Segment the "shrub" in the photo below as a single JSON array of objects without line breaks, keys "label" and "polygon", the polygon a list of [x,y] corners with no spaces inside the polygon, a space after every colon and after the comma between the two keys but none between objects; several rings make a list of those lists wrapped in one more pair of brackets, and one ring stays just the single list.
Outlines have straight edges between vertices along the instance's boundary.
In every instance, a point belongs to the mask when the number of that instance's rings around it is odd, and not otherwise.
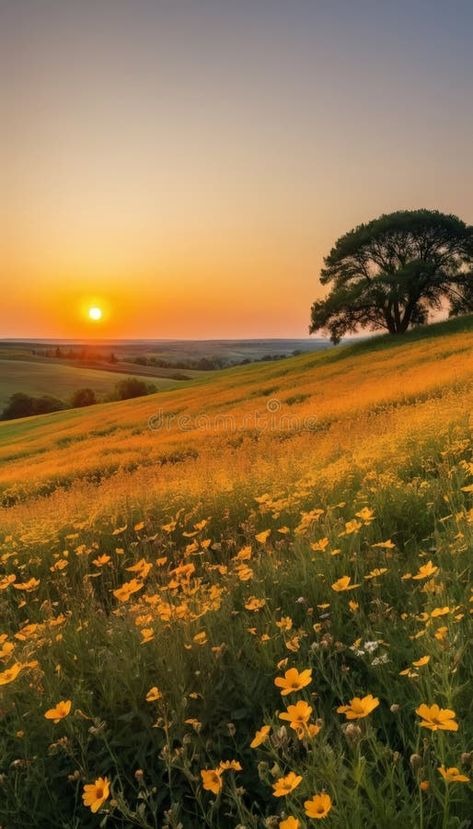
[{"label": "shrub", "polygon": [[156,390],[154,385],[132,377],[129,377],[118,382],[115,386],[115,397],[119,400],[124,400],[147,395],[154,392]]},{"label": "shrub", "polygon": [[73,394],[71,398],[71,406],[74,408],[83,407],[93,405],[98,402],[95,394],[94,390],[86,387],[86,388],[77,389]]},{"label": "shrub", "polygon": [[16,419],[37,414],[43,414],[61,410],[67,406],[58,399],[47,395],[37,398],[31,396],[21,392],[17,392],[11,396],[0,417],[4,420]]}]

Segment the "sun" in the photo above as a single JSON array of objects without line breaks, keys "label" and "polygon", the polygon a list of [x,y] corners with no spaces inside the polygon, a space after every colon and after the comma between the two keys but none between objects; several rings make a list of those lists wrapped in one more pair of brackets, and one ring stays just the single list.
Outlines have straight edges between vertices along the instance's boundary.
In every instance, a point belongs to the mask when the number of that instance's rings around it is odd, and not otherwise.
[{"label": "sun", "polygon": [[101,308],[97,307],[91,307],[88,311],[88,315],[90,319],[94,321],[98,321],[101,320],[102,316],[102,312]]}]

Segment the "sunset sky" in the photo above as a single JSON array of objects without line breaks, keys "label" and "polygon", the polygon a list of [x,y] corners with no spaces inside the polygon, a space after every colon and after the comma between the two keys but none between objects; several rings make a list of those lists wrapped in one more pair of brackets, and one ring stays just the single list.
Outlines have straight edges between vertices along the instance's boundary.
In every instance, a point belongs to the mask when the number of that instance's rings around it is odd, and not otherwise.
[{"label": "sunset sky", "polygon": [[[323,258],[339,235],[356,224],[395,209],[427,207],[455,213],[473,224],[473,106],[473,2],[467,0],[138,0],[0,0],[1,137],[0,146],[2,168],[0,337],[153,337],[194,338],[306,336],[311,302],[324,293],[317,278]],[[102,308],[102,320],[91,321],[87,313],[91,306]]]}]

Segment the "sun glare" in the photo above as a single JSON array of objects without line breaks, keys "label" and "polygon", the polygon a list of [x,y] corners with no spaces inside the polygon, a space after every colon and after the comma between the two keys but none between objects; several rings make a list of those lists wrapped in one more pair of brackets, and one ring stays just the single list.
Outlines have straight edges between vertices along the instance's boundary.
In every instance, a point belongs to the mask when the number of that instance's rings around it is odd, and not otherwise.
[{"label": "sun glare", "polygon": [[102,310],[98,307],[91,307],[88,312],[88,315],[91,320],[95,321],[99,321],[102,317]]}]

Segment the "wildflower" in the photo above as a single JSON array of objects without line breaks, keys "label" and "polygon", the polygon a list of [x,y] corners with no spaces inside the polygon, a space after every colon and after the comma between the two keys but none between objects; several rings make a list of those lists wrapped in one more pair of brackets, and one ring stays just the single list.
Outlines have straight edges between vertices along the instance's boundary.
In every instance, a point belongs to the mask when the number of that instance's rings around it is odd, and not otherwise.
[{"label": "wildflower", "polygon": [[348,576],[343,576],[331,585],[332,589],[336,592],[341,592],[354,589],[360,586],[360,584],[350,584],[352,578]]},{"label": "wildflower", "polygon": [[273,796],[278,797],[286,796],[298,787],[302,780],[302,777],[291,771],[285,776],[278,779],[273,785]]},{"label": "wildflower", "polygon": [[136,573],[139,575],[142,580],[146,579],[152,567],[152,563],[147,561],[142,558],[135,564],[131,566],[126,568],[127,572]]},{"label": "wildflower", "polygon": [[430,559],[426,564],[421,566],[416,574],[411,577],[415,580],[420,580],[428,578],[432,576],[438,572],[439,568],[433,564]]},{"label": "wildflower", "polygon": [[23,590],[27,592],[31,592],[37,588],[40,584],[40,580],[33,577],[27,581],[22,583],[17,582],[13,583],[13,587],[18,590]]},{"label": "wildflower", "polygon": [[455,721],[455,711],[448,709],[442,709],[436,704],[429,706],[425,704],[421,704],[415,711],[421,718],[420,725],[433,731],[441,730],[448,731],[458,731],[458,725]]},{"label": "wildflower", "polygon": [[16,679],[22,669],[22,664],[17,662],[2,672],[0,672],[0,686],[8,684]]},{"label": "wildflower", "polygon": [[424,792],[428,791],[430,787],[430,785],[429,781],[425,780],[422,780],[419,784],[419,788]]},{"label": "wildflower", "polygon": [[413,661],[412,664],[415,667],[422,667],[428,664],[430,660],[430,656],[426,655],[417,660]]},{"label": "wildflower", "polygon": [[290,816],[279,823],[279,829],[300,829],[300,821],[292,816]]},{"label": "wildflower", "polygon": [[236,573],[240,581],[249,581],[253,576],[253,570],[246,565],[240,564],[236,569]]},{"label": "wildflower", "polygon": [[193,640],[196,644],[201,645],[201,646],[207,643],[207,635],[205,631],[201,631],[194,635]]},{"label": "wildflower", "polygon": [[373,548],[390,549],[394,549],[396,545],[391,541],[393,540],[389,539],[383,542],[378,542],[371,545]]},{"label": "wildflower", "polygon": [[146,701],[148,702],[152,702],[160,700],[162,698],[162,694],[160,690],[155,686],[153,686],[148,692],[146,696]]},{"label": "wildflower", "polygon": [[296,704],[288,706],[287,711],[279,714],[279,718],[290,722],[291,728],[297,729],[297,728],[305,725],[308,721],[312,712],[312,707],[308,705],[308,703],[300,699]]},{"label": "wildflower", "polygon": [[288,617],[283,617],[279,620],[275,622],[276,626],[281,630],[283,630],[287,631],[291,630],[293,626],[293,622],[291,618],[291,617],[286,616]]},{"label": "wildflower", "polygon": [[437,640],[439,641],[443,641],[447,637],[448,631],[448,627],[446,626],[442,626],[437,629],[437,630],[434,635]]},{"label": "wildflower", "polygon": [[372,522],[374,518],[374,511],[367,507],[363,507],[360,511],[355,514],[355,516],[363,520],[367,524]]},{"label": "wildflower", "polygon": [[67,559],[58,559],[60,560],[56,561],[54,565],[53,565],[49,568],[51,572],[56,572],[60,571],[64,569],[68,566],[68,562]]},{"label": "wildflower", "polygon": [[51,720],[56,724],[69,715],[72,706],[71,700],[62,700],[57,703],[55,707],[50,709],[45,712],[44,717],[47,719]]},{"label": "wildflower", "polygon": [[330,811],[332,807],[332,802],[330,797],[327,793],[323,793],[314,796],[312,799],[304,802],[305,814],[309,817],[315,819],[324,819]]},{"label": "wildflower", "polygon": [[113,595],[120,601],[127,602],[132,594],[140,590],[143,586],[143,582],[136,579],[133,579],[128,582],[123,583],[121,587],[113,591]]},{"label": "wildflower", "polygon": [[389,570],[386,568],[376,568],[372,570],[368,574],[364,576],[365,580],[369,580],[374,579],[380,576],[385,574]]},{"label": "wildflower", "polygon": [[351,720],[363,718],[369,715],[375,708],[379,706],[379,699],[370,694],[362,698],[355,697],[351,701],[349,705],[342,705],[337,708],[337,713],[345,713],[346,719]]},{"label": "wildflower", "polygon": [[229,760],[225,761],[221,761],[218,768],[221,772],[229,770],[238,771],[242,771],[242,766],[238,761],[234,760]]},{"label": "wildflower", "polygon": [[383,653],[378,656],[372,660],[371,664],[374,666],[378,666],[381,665],[386,664],[390,661],[388,656],[387,653]]},{"label": "wildflower", "polygon": [[93,564],[97,567],[101,567],[105,565],[110,562],[111,558],[109,555],[103,554],[92,561]]},{"label": "wildflower", "polygon": [[97,812],[108,798],[110,794],[110,786],[108,778],[98,777],[93,784],[85,784],[82,797],[84,805],[89,807],[93,813]]},{"label": "wildflower", "polygon": [[399,672],[400,677],[401,676],[406,676],[409,678],[417,678],[418,674],[409,667]]},{"label": "wildflower", "polygon": [[194,718],[189,718],[184,721],[186,725],[187,724],[190,725],[194,728],[197,733],[201,730],[202,724],[198,719]]},{"label": "wildflower", "polygon": [[296,635],[292,636],[290,639],[285,642],[286,648],[292,652],[296,652],[299,650],[300,646],[300,636]]},{"label": "wildflower", "polygon": [[306,723],[299,725],[295,723],[291,723],[291,727],[296,731],[297,737],[299,740],[303,740],[305,738],[313,739],[321,730],[321,726],[317,724],[310,723]]},{"label": "wildflower", "polygon": [[252,556],[252,550],[251,546],[248,545],[240,549],[240,550],[236,556],[234,556],[234,560],[242,561],[250,559]]},{"label": "wildflower", "polygon": [[267,529],[267,530],[261,532],[255,535],[256,540],[261,543],[264,544],[267,540],[269,537],[271,533],[271,529]]},{"label": "wildflower", "polygon": [[443,765],[437,768],[439,772],[444,779],[446,783],[455,782],[463,782],[468,783],[471,779],[466,775],[460,773],[459,769],[455,767],[451,767],[446,769]]},{"label": "wildflower", "polygon": [[433,618],[437,618],[442,616],[447,615],[450,613],[450,608],[447,606],[443,607],[434,608],[431,613],[431,617]]},{"label": "wildflower", "polygon": [[15,644],[5,641],[2,645],[0,649],[0,660],[6,660],[10,657],[12,653],[15,648]]},{"label": "wildflower", "polygon": [[251,596],[245,604],[245,607],[247,610],[255,612],[263,608],[266,604],[266,599],[258,599],[257,597]]},{"label": "wildflower", "polygon": [[223,787],[222,774],[222,769],[205,769],[200,771],[202,781],[203,790],[210,791],[217,796]]},{"label": "wildflower", "polygon": [[322,552],[326,549],[329,544],[329,540],[328,537],[325,537],[316,542],[311,543],[311,549],[315,552]]},{"label": "wildflower", "polygon": [[284,696],[296,691],[299,691],[311,683],[312,677],[312,669],[306,669],[301,672],[299,672],[297,668],[292,668],[285,672],[284,677],[278,677],[274,680],[274,684],[281,689],[281,695]]},{"label": "wildflower", "polygon": [[15,638],[21,641],[24,641],[30,638],[32,638],[39,629],[38,625],[34,623],[24,625],[15,635]]},{"label": "wildflower", "polygon": [[362,522],[355,519],[352,520],[345,523],[345,529],[343,534],[346,535],[357,533],[362,526],[363,526]]},{"label": "wildflower", "polygon": [[269,735],[271,729],[269,725],[264,725],[256,732],[255,736],[250,744],[250,748],[256,748],[266,741]]}]

